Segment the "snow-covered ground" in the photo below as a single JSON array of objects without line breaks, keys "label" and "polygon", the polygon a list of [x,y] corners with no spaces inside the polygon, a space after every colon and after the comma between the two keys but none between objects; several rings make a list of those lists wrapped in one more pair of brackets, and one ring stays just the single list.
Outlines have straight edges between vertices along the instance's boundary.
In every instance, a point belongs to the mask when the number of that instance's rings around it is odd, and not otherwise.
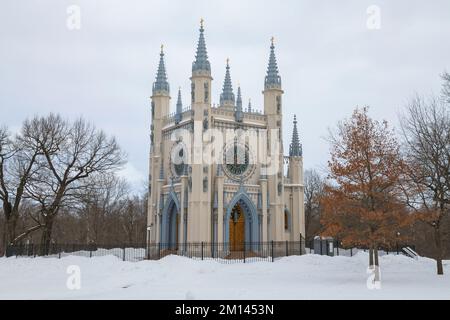
[{"label": "snow-covered ground", "polygon": [[[366,283],[368,276],[366,269],[368,257],[366,253],[360,252],[353,257],[331,257],[315,255],[293,256],[282,258],[274,262],[263,262],[228,264],[223,264],[213,261],[197,261],[177,256],[169,256],[157,261],[125,262],[114,256],[94,257],[67,256],[60,259],[54,258],[0,258],[0,299],[450,299],[450,261],[445,261],[445,276],[436,276],[434,260],[423,258],[416,260],[402,256],[387,255],[380,258],[382,280],[380,289],[368,290]],[[70,290],[67,286],[67,280],[72,274],[67,274],[68,266],[79,266],[81,286],[79,290]]]}]

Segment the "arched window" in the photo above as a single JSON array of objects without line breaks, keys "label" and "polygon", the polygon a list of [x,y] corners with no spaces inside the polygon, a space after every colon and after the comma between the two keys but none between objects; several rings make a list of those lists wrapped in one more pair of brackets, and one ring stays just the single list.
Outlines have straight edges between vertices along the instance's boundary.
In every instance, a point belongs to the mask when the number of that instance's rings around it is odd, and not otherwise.
[{"label": "arched window", "polygon": [[290,213],[288,209],[286,208],[285,207],[284,214],[284,229],[285,231],[289,231],[290,229],[291,221],[290,217]]},{"label": "arched window", "polygon": [[288,215],[287,211],[285,211],[284,216],[284,229],[287,230],[289,229],[289,226]]}]

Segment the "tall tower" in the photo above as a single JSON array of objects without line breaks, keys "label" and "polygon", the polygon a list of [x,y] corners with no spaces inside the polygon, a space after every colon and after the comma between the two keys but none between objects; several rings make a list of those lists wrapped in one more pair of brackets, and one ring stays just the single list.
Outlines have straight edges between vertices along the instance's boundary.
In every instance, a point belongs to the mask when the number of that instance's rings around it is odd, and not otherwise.
[{"label": "tall tower", "polygon": [[292,216],[292,231],[290,234],[290,241],[299,241],[300,233],[305,237],[305,231],[304,200],[303,164],[302,147],[299,140],[296,115],[294,115],[292,139],[289,149],[289,160],[288,175],[289,183],[287,187],[289,191],[289,198],[286,198]]},{"label": "tall tower", "polygon": [[203,19],[201,19],[200,31],[195,60],[192,65],[191,88],[191,102],[194,115],[194,140],[192,156],[191,189],[189,199],[189,208],[188,225],[191,225],[191,232],[188,236],[188,241],[211,241],[211,218],[210,209],[212,189],[212,166],[204,162],[202,157],[203,151],[203,144],[202,140],[203,132],[208,129],[211,123],[211,84],[212,80],[210,63],[208,59],[204,35]]},{"label": "tall tower", "polygon": [[162,131],[164,117],[169,116],[170,104],[170,91],[165,66],[163,45],[161,45],[160,59],[155,82],[153,84],[151,100],[151,114],[152,118],[151,127],[150,169],[150,190],[148,217],[147,221],[151,231],[150,238],[151,242],[159,241],[159,233],[161,222],[160,201],[161,189],[163,182],[163,178],[160,174],[163,164]]},{"label": "tall tower", "polygon": [[[267,119],[268,141],[268,148],[271,158],[270,169],[267,176],[268,184],[269,203],[268,218],[268,240],[272,240],[275,234],[284,234],[283,228],[284,206],[283,164],[284,159],[283,154],[282,129],[282,94],[284,93],[281,87],[281,78],[279,75],[275,54],[274,39],[272,36],[271,42],[269,60],[266,77],[265,78],[263,96],[264,94],[264,113]],[[279,142],[272,146],[271,141]]]}]

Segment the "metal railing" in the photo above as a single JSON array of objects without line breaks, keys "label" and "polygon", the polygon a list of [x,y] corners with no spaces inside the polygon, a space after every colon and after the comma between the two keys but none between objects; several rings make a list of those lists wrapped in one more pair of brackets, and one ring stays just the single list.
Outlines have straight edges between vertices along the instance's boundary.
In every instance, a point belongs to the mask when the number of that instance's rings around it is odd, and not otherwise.
[{"label": "metal railing", "polygon": [[257,242],[247,242],[236,245],[229,243],[192,242],[186,243],[163,243],[141,244],[104,245],[96,244],[51,244],[47,246],[39,244],[21,244],[7,247],[6,257],[48,257],[61,258],[67,256],[80,256],[88,258],[111,255],[125,261],[157,260],[169,255],[176,255],[198,260],[214,260],[223,263],[245,263],[259,261],[266,261],[273,262],[277,258],[294,255],[301,255],[306,253],[305,245],[305,241],[302,236],[299,241],[279,241]]},{"label": "metal railing", "polygon": [[[359,251],[368,251],[366,247],[345,247],[337,240],[326,240],[325,245],[315,246],[313,241],[307,241],[302,237],[297,241],[244,242],[239,244],[225,243],[195,242],[183,243],[164,243],[116,244],[103,245],[99,244],[59,244],[53,243],[47,246],[39,244],[21,244],[7,247],[6,256],[27,257],[48,257],[61,258],[67,256],[80,256],[88,258],[103,256],[115,256],[124,261],[158,260],[169,255],[176,255],[198,260],[214,260],[223,263],[245,263],[259,261],[265,261],[272,262],[279,258],[294,255],[312,254],[342,256],[353,256]],[[392,254],[404,254],[404,248],[411,247],[414,251],[416,246],[398,243],[390,247],[379,247],[379,255]],[[333,246],[330,252],[330,242]]]}]

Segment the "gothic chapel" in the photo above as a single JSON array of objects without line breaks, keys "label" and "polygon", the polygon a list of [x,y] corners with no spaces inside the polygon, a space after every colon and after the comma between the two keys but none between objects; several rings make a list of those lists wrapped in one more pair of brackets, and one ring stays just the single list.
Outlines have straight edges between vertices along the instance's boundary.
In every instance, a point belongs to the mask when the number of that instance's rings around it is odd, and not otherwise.
[{"label": "gothic chapel", "polygon": [[[193,242],[226,243],[238,251],[246,242],[285,241],[298,241],[305,232],[302,149],[297,130],[297,122],[294,115],[292,137],[288,156],[284,156],[281,131],[283,127],[282,86],[275,55],[275,48],[272,38],[267,71],[262,92],[264,99],[263,112],[258,111],[249,104],[244,108],[240,87],[234,92],[231,79],[230,65],[227,61],[223,86],[218,105],[212,105],[211,88],[212,84],[211,69],[206,47],[204,28],[202,20],[195,59],[192,64],[191,85],[191,106],[183,108],[179,89],[177,98],[175,112],[170,112],[170,90],[165,65],[163,47],[161,51],[156,80],[153,84],[151,100],[151,134],[148,218],[149,243],[167,244],[176,248],[180,244]],[[268,145],[271,137],[266,137],[267,144],[262,147],[278,155],[276,170],[264,171],[260,160],[253,161],[255,153],[248,143],[225,142],[219,156],[224,157],[240,153],[239,161],[224,161],[220,163],[201,163],[173,160],[174,153],[182,158],[195,153],[196,145],[187,143],[181,139],[173,139],[174,132],[180,128],[193,133],[196,122],[201,124],[200,131],[213,128],[222,132],[229,130],[240,130],[244,132],[264,132],[269,136],[278,129],[276,149]]]}]

